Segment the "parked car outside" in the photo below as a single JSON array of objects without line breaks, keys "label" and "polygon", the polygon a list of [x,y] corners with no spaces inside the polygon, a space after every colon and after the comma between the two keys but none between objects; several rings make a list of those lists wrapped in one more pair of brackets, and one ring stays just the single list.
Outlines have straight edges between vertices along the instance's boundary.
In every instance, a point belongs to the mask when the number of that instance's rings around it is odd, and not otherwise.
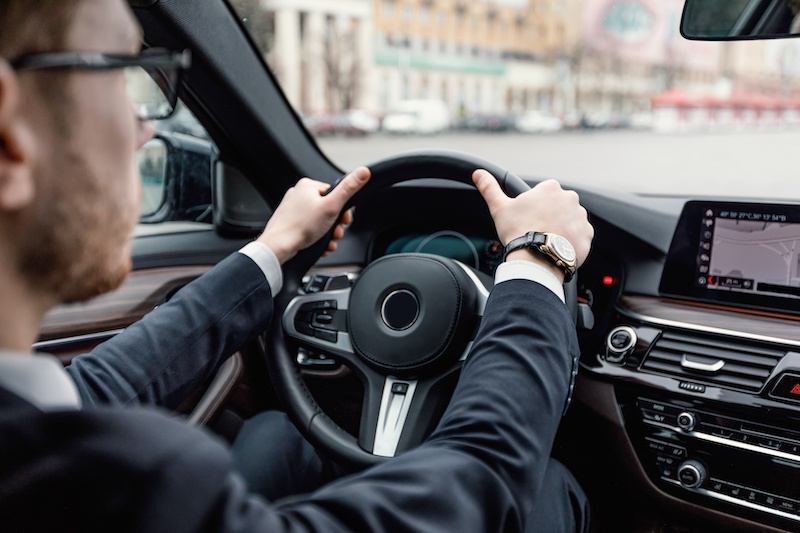
[{"label": "parked car outside", "polygon": [[525,133],[543,133],[556,132],[562,130],[564,126],[563,121],[554,115],[535,110],[525,112],[516,120],[516,127],[518,131]]},{"label": "parked car outside", "polygon": [[382,123],[382,129],[388,133],[401,134],[431,134],[440,133],[449,129],[451,120],[450,113],[445,102],[438,100],[406,100],[398,103],[394,110],[385,117]]},{"label": "parked car outside", "polygon": [[356,109],[351,109],[344,112],[336,117],[334,129],[336,133],[344,135],[361,136],[371,134],[380,130],[380,121],[374,116],[367,111]]}]

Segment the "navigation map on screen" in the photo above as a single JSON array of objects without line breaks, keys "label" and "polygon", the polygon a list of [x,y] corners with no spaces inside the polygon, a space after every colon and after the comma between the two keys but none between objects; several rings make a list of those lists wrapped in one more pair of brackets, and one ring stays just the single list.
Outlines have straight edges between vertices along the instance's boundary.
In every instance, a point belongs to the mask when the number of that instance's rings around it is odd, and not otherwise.
[{"label": "navigation map on screen", "polygon": [[754,293],[800,299],[800,223],[788,221],[786,215],[729,211],[715,212],[709,209],[702,221],[698,254],[696,284],[711,289]]}]

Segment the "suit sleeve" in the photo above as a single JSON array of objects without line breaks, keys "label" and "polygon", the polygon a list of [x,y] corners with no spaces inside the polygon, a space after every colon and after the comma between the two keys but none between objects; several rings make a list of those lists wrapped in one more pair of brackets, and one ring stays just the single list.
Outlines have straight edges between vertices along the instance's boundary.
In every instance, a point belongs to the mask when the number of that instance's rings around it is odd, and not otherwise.
[{"label": "suit sleeve", "polygon": [[270,507],[248,495],[236,476],[229,476],[219,497],[216,531],[326,532],[401,531],[430,532],[453,531],[482,533],[521,530],[539,490],[570,385],[573,361],[578,353],[577,338],[566,308],[551,291],[531,281],[513,280],[496,285],[490,297],[479,333],[452,400],[436,430],[422,446],[376,467],[332,483],[308,497]]},{"label": "suit sleeve", "polygon": [[251,259],[240,253],[234,253],[205,274],[182,289],[167,303],[159,307],[112,339],[100,345],[91,352],[75,358],[67,370],[77,386],[84,404],[88,406],[102,404],[154,404],[172,409],[213,375],[223,360],[268,327],[273,308],[272,294],[264,274]]}]

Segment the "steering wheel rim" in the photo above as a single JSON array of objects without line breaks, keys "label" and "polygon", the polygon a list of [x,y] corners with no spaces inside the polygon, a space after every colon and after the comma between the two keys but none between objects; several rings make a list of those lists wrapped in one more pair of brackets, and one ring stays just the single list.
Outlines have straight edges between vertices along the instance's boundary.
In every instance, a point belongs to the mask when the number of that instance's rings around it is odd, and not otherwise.
[{"label": "steering wheel rim", "polygon": [[[303,277],[323,253],[332,235],[332,231],[284,265],[284,288],[274,299],[275,316],[265,339],[268,366],[273,386],[289,417],[308,441],[334,460],[348,467],[359,469],[385,461],[390,458],[365,451],[359,444],[359,440],[341,428],[323,412],[306,386],[301,372],[288,348],[283,319],[285,312],[297,295]],[[364,201],[378,192],[401,182],[424,178],[440,178],[472,185],[471,176],[475,169],[482,168],[494,175],[507,195],[514,197],[530,188],[522,179],[499,165],[472,155],[455,151],[425,150],[403,153],[380,160],[369,165],[373,175],[370,182],[352,198],[345,209]],[[574,277],[565,287],[568,305],[574,320],[577,315],[577,291]],[[453,273],[460,277],[460,269],[444,264]],[[362,407],[362,417],[375,415]],[[371,370],[358,366],[362,374]]]}]

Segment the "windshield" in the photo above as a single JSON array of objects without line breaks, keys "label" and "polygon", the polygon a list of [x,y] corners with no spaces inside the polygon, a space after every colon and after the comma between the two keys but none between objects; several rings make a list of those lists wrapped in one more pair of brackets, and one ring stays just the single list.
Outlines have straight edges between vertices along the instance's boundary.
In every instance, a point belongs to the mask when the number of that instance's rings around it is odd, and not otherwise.
[{"label": "windshield", "polygon": [[325,154],[344,170],[406,150],[439,148],[465,151],[496,162],[524,177],[559,179],[564,185],[596,187],[652,195],[800,199],[800,178],[796,170],[800,156],[800,39],[719,43],[687,41],[678,32],[684,0],[331,0],[301,3],[282,0],[229,0],[252,35],[288,98]]}]

